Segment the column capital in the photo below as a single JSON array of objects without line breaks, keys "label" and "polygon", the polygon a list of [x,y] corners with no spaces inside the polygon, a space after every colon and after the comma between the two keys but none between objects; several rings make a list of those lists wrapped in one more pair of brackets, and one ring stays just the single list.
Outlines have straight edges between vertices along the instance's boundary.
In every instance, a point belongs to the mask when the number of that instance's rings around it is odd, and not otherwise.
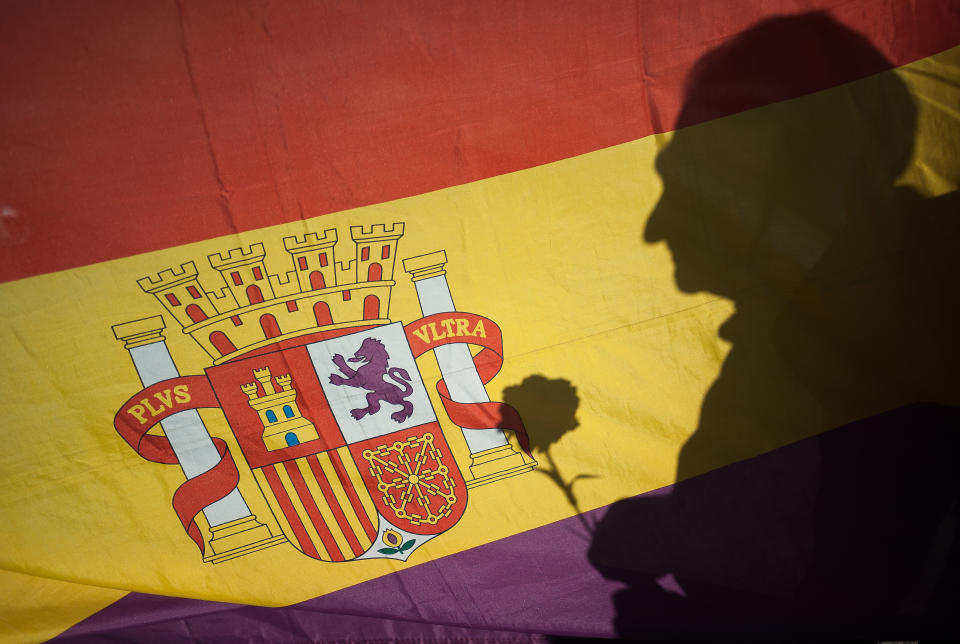
[{"label": "column capital", "polygon": [[115,325],[112,328],[115,336],[118,340],[123,341],[126,349],[130,349],[164,340],[163,331],[165,324],[162,317],[158,315]]},{"label": "column capital", "polygon": [[403,261],[404,270],[411,275],[413,282],[433,277],[445,275],[444,265],[447,261],[445,251],[441,250],[430,253],[405,259]]}]

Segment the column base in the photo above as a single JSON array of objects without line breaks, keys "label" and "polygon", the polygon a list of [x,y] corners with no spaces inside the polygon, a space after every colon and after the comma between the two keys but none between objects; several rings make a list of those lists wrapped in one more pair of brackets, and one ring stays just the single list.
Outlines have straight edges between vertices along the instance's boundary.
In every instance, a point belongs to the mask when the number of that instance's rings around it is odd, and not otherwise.
[{"label": "column base", "polygon": [[471,454],[471,464],[469,468],[473,478],[465,482],[468,489],[531,471],[537,465],[536,461],[526,458],[524,454],[514,449],[512,445],[508,444]]},{"label": "column base", "polygon": [[246,517],[211,527],[211,538],[208,544],[210,551],[202,560],[208,563],[219,563],[288,541],[283,535],[277,536],[272,535],[267,525],[258,522],[252,514]]}]

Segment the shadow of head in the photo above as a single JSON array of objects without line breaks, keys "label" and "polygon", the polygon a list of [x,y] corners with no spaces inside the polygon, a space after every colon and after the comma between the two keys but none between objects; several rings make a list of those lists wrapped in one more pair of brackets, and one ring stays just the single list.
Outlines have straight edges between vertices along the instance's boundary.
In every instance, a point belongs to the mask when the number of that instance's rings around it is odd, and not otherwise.
[{"label": "shadow of head", "polygon": [[657,157],[656,167],[665,189],[645,229],[645,240],[650,243],[665,241],[673,254],[677,287],[686,292],[707,291],[734,298],[744,286],[760,283],[789,288],[804,280],[836,239],[858,225],[857,218],[884,216],[883,203],[911,156],[917,112],[905,85],[895,74],[876,74],[893,66],[866,39],[820,12],[765,20],[699,60],[688,79],[685,100],[672,141]]},{"label": "shadow of head", "polygon": [[576,416],[579,400],[576,388],[566,379],[549,379],[541,375],[532,375],[523,380],[522,383],[505,388],[503,392],[503,401],[517,410],[523,419],[529,437],[532,450],[544,453],[565,434],[579,426]]}]

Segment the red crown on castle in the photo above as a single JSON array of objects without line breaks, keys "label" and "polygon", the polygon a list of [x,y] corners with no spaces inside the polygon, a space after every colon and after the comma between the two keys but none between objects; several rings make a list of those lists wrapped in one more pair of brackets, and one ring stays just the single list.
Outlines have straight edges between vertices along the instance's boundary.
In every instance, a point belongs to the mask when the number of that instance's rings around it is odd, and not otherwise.
[{"label": "red crown on castle", "polygon": [[404,232],[404,223],[395,223],[389,228],[381,225],[349,227],[356,257],[346,262],[336,261],[335,252],[338,238],[336,229],[325,230],[322,236],[314,233],[283,238],[284,247],[291,257],[294,269],[281,276],[267,273],[264,261],[266,252],[262,243],[208,255],[210,265],[219,272],[224,285],[209,292],[199,284],[195,262],[182,263],[179,270],[162,270],[157,276],[140,278],[137,283],[146,292],[154,295],[190,336],[219,364],[280,342],[301,343],[341,333],[343,329],[389,323],[388,315],[397,245]]}]

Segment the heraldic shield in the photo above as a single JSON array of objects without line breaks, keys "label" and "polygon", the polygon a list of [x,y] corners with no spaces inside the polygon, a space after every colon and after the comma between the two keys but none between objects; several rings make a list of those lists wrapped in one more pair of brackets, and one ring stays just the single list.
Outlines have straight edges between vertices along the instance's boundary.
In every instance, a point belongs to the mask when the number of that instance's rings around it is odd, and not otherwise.
[{"label": "heraldic shield", "polygon": [[288,541],[307,556],[330,562],[391,555],[403,560],[421,544],[453,526],[466,510],[467,486],[446,442],[400,322],[290,348],[269,347],[255,355],[208,368],[206,372],[240,448]]},{"label": "heraldic shield", "polygon": [[[519,414],[507,405],[490,400],[484,386],[499,372],[503,359],[502,334],[492,319],[456,310],[445,277],[446,252],[438,251],[403,259],[403,268],[410,276],[423,316],[404,325],[387,317],[403,223],[350,227],[350,244],[339,244],[336,229],[281,240],[294,269],[281,277],[268,271],[263,243],[209,255],[210,268],[220,274],[213,289],[205,287],[193,261],[137,280],[212,360],[203,375],[182,375],[165,343],[163,315],[114,324],[113,332],[128,351],[144,388],[120,406],[113,427],[138,455],[149,462],[180,466],[186,479],[173,494],[172,505],[178,519],[207,562],[219,563],[286,542],[317,561],[336,562],[379,557],[405,560],[423,544],[457,524],[467,507],[467,490],[531,471],[535,465]],[[415,360],[432,353],[442,377],[434,386],[447,419],[459,429],[470,457],[465,470],[455,460]],[[246,461],[275,521],[257,519],[242,489],[240,469]],[[210,432],[199,409],[221,409],[243,458],[221,437]],[[337,248],[354,256],[349,262],[336,262]],[[503,430],[513,431],[522,454],[510,444]],[[481,347],[474,355],[468,345]]]}]

